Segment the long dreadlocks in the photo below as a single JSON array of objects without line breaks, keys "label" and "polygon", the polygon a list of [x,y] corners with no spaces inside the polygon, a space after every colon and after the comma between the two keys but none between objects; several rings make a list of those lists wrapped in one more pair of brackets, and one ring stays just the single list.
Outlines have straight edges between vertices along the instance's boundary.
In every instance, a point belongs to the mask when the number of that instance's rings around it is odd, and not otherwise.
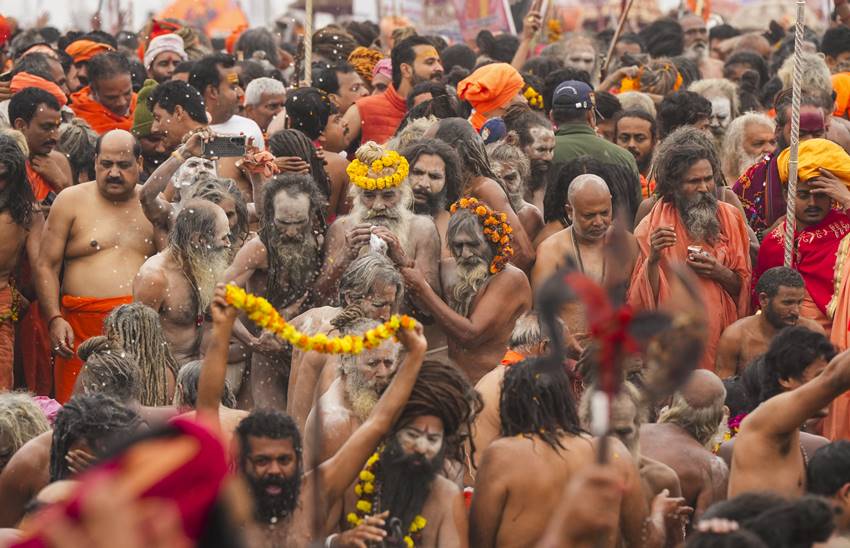
[{"label": "long dreadlocks", "polygon": [[18,144],[12,137],[5,135],[0,135],[0,161],[7,169],[3,177],[6,182],[5,188],[0,193],[0,212],[8,210],[14,223],[23,227],[29,227],[32,218],[34,197],[27,177],[26,166],[26,157]]},{"label": "long dreadlocks", "polygon": [[108,315],[104,322],[104,332],[111,343],[136,357],[141,374],[142,384],[140,403],[147,406],[162,406],[171,404],[172,397],[168,389],[168,381],[176,379],[179,368],[164,337],[158,314],[152,308],[140,303],[120,305]]},{"label": "long dreadlocks", "polygon": [[186,200],[196,198],[218,204],[230,197],[234,202],[237,221],[231,232],[230,237],[233,253],[237,251],[246,240],[249,232],[249,215],[247,205],[241,192],[233,179],[223,178],[205,177],[196,182]]},{"label": "long dreadlocks", "polygon": [[81,344],[77,351],[78,356],[85,364],[78,377],[79,387],[86,393],[104,393],[110,395],[120,402],[129,405],[140,401],[140,395],[142,390],[141,373],[134,357],[119,346],[112,343],[104,336],[96,336],[88,339]]},{"label": "long dreadlocks", "polygon": [[0,473],[11,457],[26,443],[33,438],[47,431],[50,427],[43,412],[28,393],[21,392],[5,392],[0,394]]},{"label": "long dreadlocks", "polygon": [[331,193],[331,185],[329,177],[325,169],[323,160],[319,156],[316,148],[306,135],[296,129],[285,129],[271,135],[268,140],[268,149],[275,157],[288,156],[299,157],[310,165],[310,173],[323,194],[328,198]]},{"label": "long dreadlocks", "polygon": [[71,473],[65,458],[71,446],[78,441],[84,441],[97,456],[101,455],[114,443],[133,434],[142,421],[134,411],[124,406],[108,395],[100,393],[76,395],[62,407],[57,415],[53,432],[49,470],[51,482],[69,478]]},{"label": "long dreadlocks", "polygon": [[[480,137],[466,120],[459,118],[447,118],[439,122],[436,137],[443,141],[456,150],[461,161],[461,168],[464,188],[473,177],[486,177],[496,181],[504,190],[504,185],[498,177],[493,173],[483,142]],[[452,189],[449,189],[449,193],[446,197],[447,204],[453,204],[460,196],[452,196]]]}]

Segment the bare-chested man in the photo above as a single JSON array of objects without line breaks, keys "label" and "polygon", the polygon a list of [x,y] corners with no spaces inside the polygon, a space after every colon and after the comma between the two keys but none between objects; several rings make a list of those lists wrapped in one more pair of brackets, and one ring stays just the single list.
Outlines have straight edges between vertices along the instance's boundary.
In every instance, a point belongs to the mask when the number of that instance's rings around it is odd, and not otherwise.
[{"label": "bare-chested man", "polygon": [[487,152],[494,173],[505,186],[511,204],[529,238],[533,241],[537,237],[544,227],[543,215],[539,209],[525,199],[527,187],[531,172],[529,160],[519,147],[503,142],[497,142],[487,146]]},{"label": "bare-chested man", "polygon": [[703,370],[696,370],[683,388],[674,394],[671,404],[660,413],[657,424],[646,424],[641,427],[640,437],[642,454],[667,465],[677,473],[686,505],[694,508],[696,520],[711,504],[725,499],[728,470],[724,462],[710,451],[728,417],[728,411],[724,405],[726,391],[720,379],[713,373]]},{"label": "bare-chested man", "polygon": [[[534,547],[542,537],[569,480],[597,459],[597,442],[582,432],[568,379],[559,367],[545,367],[541,359],[533,359],[507,368],[504,381],[500,412],[503,437],[492,443],[484,452],[477,474],[470,519],[470,545],[477,547],[505,546]],[[609,547],[618,546],[622,538],[629,546],[656,546],[652,537],[659,532],[654,527],[655,520],[645,520],[649,515],[649,506],[644,496],[637,467],[620,441],[611,439],[609,460],[616,469],[623,489],[623,498],[618,512],[620,527],[603,545]],[[643,533],[649,533],[649,538],[641,538]]]},{"label": "bare-chested man", "polygon": [[[286,174],[278,176],[264,187],[259,237],[248,242],[237,254],[224,276],[226,281],[245,287],[250,293],[263,296],[286,318],[292,318],[303,312],[321,263],[322,213],[325,201],[310,175]],[[266,332],[245,341],[252,352],[251,383],[254,406],[284,409],[289,370],[284,366],[291,359],[283,344],[270,333]],[[246,326],[255,333],[253,326]]]},{"label": "bare-chested man", "polygon": [[[95,167],[96,181],[70,187],[59,194],[46,221],[36,268],[36,281],[40,304],[50,331],[51,345],[56,356],[54,373],[57,399],[63,402],[69,398],[78,372],[82,364],[74,355],[77,345],[87,338],[100,334],[104,317],[116,306],[131,302],[132,281],[144,261],[155,253],[152,225],[145,217],[140,204],[138,182],[142,167],[141,149],[134,137],[124,130],[113,130],[100,137],[96,146]],[[64,273],[60,289],[59,274],[64,264]]]},{"label": "bare-chested man", "polygon": [[[415,331],[400,331],[399,338],[407,353],[394,379],[366,421],[332,459],[315,466],[304,462],[300,432],[290,417],[275,411],[254,411],[239,424],[236,433],[239,449],[238,468],[248,482],[255,504],[255,527],[249,531],[250,546],[304,546],[313,541],[323,542],[325,536],[337,527],[336,516],[327,511],[339,501],[357,477],[382,438],[388,433],[410,395],[421,366],[426,344],[421,328],[417,327]],[[228,348],[236,310],[226,304],[223,285],[219,287],[211,309],[214,337],[205,357],[200,382],[197,408],[200,417],[207,418],[217,424],[221,393],[225,382]],[[365,519],[363,524],[335,538],[340,544],[353,545],[355,541],[381,541],[384,537],[379,528],[384,525],[384,520],[377,516]],[[311,532],[314,517],[320,519],[324,530],[318,539]],[[318,501],[315,497],[316,485],[318,481]]]},{"label": "bare-chested man", "polygon": [[[452,216],[447,229],[448,246],[455,260],[454,279],[450,279],[447,267],[442,270],[443,285],[446,289],[447,301],[442,298],[419,270],[414,268],[403,268],[402,273],[413,296],[442,327],[448,338],[448,357],[466,373],[473,384],[500,362],[517,318],[531,308],[532,299],[530,286],[524,273],[509,263],[500,262],[507,256],[505,248],[510,245],[510,240],[493,232],[489,237],[483,230],[491,231],[489,221],[502,218],[499,212],[489,211],[490,215],[484,217],[471,210],[460,206]],[[486,210],[481,202],[464,200],[470,208]],[[493,242],[493,235],[502,240],[498,244]]]},{"label": "bare-chested man", "polygon": [[[320,440],[319,448],[307,443],[304,453],[308,463],[315,454],[321,463],[333,456],[354,432],[368,417],[382,393],[389,384],[397,366],[400,348],[397,343],[389,341],[377,348],[363,351],[360,355],[340,355],[338,376],[311,409],[304,428],[305,440]],[[341,328],[341,335],[363,333],[379,325],[377,321],[359,317]],[[314,437],[320,432],[320,438]]]},{"label": "bare-chested man", "polygon": [[166,339],[177,362],[181,364],[199,358],[202,329],[206,312],[211,302],[216,283],[222,278],[230,259],[230,231],[226,214],[219,206],[205,200],[190,200],[178,215],[169,237],[168,247],[148,260],[141,266],[133,283],[133,299],[149,306],[159,313]]},{"label": "bare-chested man", "polygon": [[806,492],[806,465],[808,458],[805,448],[801,443],[800,429],[806,421],[819,414],[838,396],[850,387],[850,353],[844,352],[833,358],[834,349],[824,335],[810,331],[804,327],[796,326],[787,329],[777,336],[771,346],[781,339],[794,343],[786,346],[785,353],[806,352],[814,360],[783,360],[792,369],[776,372],[776,384],[786,391],[768,399],[745,418],[735,439],[728,493],[730,498],[749,491],[769,491],[787,497],[800,497]]},{"label": "bare-chested man", "polygon": [[[411,186],[401,181],[396,185],[378,189],[365,188],[353,180],[354,205],[350,214],[336,219],[329,229],[325,243],[325,257],[317,287],[319,299],[328,302],[336,292],[340,277],[349,264],[368,248],[373,234],[382,239],[388,246],[388,256],[400,267],[414,267],[422,273],[431,286],[439,289],[439,237],[433,220],[426,216],[413,214],[410,210],[413,194]],[[383,168],[379,173],[372,171],[371,166],[386,156],[387,151],[372,141],[358,148],[357,160],[370,168],[366,176],[374,180],[392,177],[401,164]]]},{"label": "bare-chested man", "polygon": [[800,308],[806,296],[803,277],[795,270],[784,267],[775,267],[766,271],[758,280],[755,290],[762,313],[740,319],[725,329],[720,338],[716,360],[716,373],[723,379],[740,373],[756,357],[766,352],[770,342],[782,328],[798,325],[823,334],[823,329],[817,321],[800,317]]},{"label": "bare-chested man", "polygon": [[14,139],[6,135],[0,135],[0,391],[13,389],[14,383],[13,375],[14,363],[15,319],[23,315],[21,297],[12,284],[11,276],[18,266],[25,245],[27,255],[32,265],[37,257],[44,216],[33,207],[34,196],[26,175],[26,159],[22,150]]},{"label": "bare-chested man", "polygon": [[[303,332],[332,334],[344,323],[349,313],[383,322],[388,320],[391,315],[398,312],[404,295],[403,279],[391,261],[384,254],[370,253],[352,262],[341,278],[338,299],[340,307],[327,306],[311,309],[289,322]],[[337,374],[338,358],[324,354],[294,350],[286,404],[286,410],[300,428],[304,426],[309,412],[315,401],[335,379]]]},{"label": "bare-chested man", "polygon": [[[538,258],[531,275],[532,287],[536,290],[555,272],[564,266],[569,257],[577,269],[595,281],[605,286],[628,285],[639,251],[636,241],[630,233],[624,234],[629,252],[626,256],[617,258],[617,265],[607,265],[610,258],[606,258],[606,246],[611,233],[614,213],[611,193],[605,181],[597,175],[587,174],[576,177],[568,187],[566,211],[573,224],[545,239],[538,247]],[[569,331],[581,346],[589,336],[583,305],[578,302],[564,306],[561,317]]]}]

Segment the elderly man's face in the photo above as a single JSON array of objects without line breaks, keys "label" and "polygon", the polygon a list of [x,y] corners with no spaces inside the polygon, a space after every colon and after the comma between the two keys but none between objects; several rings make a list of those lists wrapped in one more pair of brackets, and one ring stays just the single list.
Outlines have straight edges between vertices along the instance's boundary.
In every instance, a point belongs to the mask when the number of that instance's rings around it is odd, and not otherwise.
[{"label": "elderly man's face", "polygon": [[715,192],[716,186],[713,169],[711,163],[705,159],[701,159],[694,163],[685,174],[677,191],[680,196],[688,200],[692,200],[696,199],[698,195],[711,193]]},{"label": "elderly man's face", "polygon": [[757,123],[750,123],[745,128],[742,146],[748,155],[762,157],[772,152],[776,147],[775,131],[768,126]]},{"label": "elderly man's face", "polygon": [[571,44],[564,63],[566,67],[571,67],[577,69],[586,71],[592,75],[593,73],[596,61],[596,53],[591,43],[578,41]]},{"label": "elderly man's face", "polygon": [[694,15],[688,15],[680,21],[684,34],[684,44],[685,50],[704,57],[708,52],[708,31],[705,23],[701,17]]},{"label": "elderly man's face", "polygon": [[613,216],[612,198],[608,191],[600,187],[588,185],[573,195],[571,203],[567,205],[567,212],[572,221],[573,231],[582,239],[592,241],[599,241],[604,238],[612,224]]},{"label": "elderly man's face", "polygon": [[710,119],[710,128],[713,135],[718,138],[722,137],[725,133],[726,129],[731,121],[731,102],[729,98],[717,96],[710,99],[712,106],[712,111]]}]

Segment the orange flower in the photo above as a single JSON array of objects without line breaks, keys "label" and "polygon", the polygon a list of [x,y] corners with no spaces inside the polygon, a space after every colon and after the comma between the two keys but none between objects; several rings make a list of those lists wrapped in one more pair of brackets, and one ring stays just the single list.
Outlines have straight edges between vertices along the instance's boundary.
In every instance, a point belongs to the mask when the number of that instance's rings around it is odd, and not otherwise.
[{"label": "orange flower", "polygon": [[474,210],[476,214],[480,216],[484,216],[488,213],[486,208],[483,206],[479,206]]}]

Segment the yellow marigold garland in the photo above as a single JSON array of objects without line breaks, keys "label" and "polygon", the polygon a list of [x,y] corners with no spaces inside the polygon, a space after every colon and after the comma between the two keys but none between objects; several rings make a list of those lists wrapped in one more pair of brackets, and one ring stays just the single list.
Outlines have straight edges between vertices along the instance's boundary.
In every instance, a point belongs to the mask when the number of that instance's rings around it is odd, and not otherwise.
[{"label": "yellow marigold garland", "polygon": [[300,332],[286,321],[267,300],[249,293],[237,286],[228,283],[226,290],[226,298],[229,304],[245,312],[250,320],[260,327],[269,331],[301,350],[330,354],[359,354],[365,349],[374,349],[386,340],[394,336],[400,329],[413,330],[417,321],[406,315],[394,315],[385,323],[367,331],[362,335],[348,335],[344,337],[329,337],[325,334],[307,335]]},{"label": "yellow marigold garland", "polygon": [[[352,529],[362,523],[367,516],[374,513],[373,503],[376,477],[374,470],[379,463],[382,446],[377,451],[368,459],[365,467],[360,473],[355,489],[355,494],[359,497],[355,507],[356,511],[348,514],[346,519]],[[427,524],[427,520],[421,515],[416,515],[408,529],[408,534],[404,538],[405,545],[409,548],[415,548],[415,541],[419,539],[422,531]]]},{"label": "yellow marigold garland", "polygon": [[514,252],[511,246],[513,228],[507,223],[507,214],[494,211],[472,196],[468,198],[462,198],[453,204],[450,208],[452,215],[459,209],[467,209],[476,214],[483,227],[483,233],[490,244],[495,248],[496,252],[489,269],[492,275],[504,269]]},{"label": "yellow marigold garland", "polygon": [[[397,152],[390,150],[380,159],[375,161],[369,166],[355,158],[349,165],[346,170],[351,182],[357,186],[366,190],[381,190],[398,186],[407,176],[409,172],[409,165],[407,160]],[[370,171],[379,175],[384,169],[395,167],[395,172],[391,175],[372,177],[367,176]]]}]

